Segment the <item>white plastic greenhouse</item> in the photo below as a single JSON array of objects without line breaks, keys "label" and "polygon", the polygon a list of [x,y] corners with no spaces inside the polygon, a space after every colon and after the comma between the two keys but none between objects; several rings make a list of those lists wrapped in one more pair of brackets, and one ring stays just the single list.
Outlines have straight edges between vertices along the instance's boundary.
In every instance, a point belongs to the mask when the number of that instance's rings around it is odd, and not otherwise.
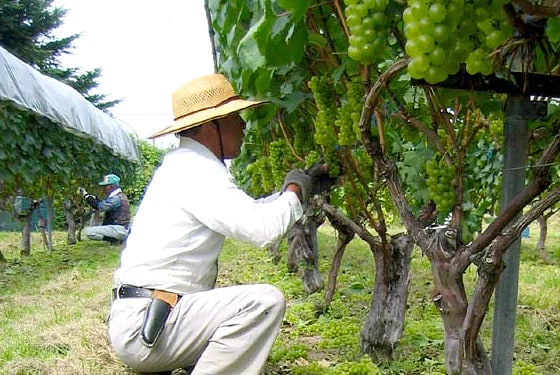
[{"label": "white plastic greenhouse", "polygon": [[0,100],[8,100],[21,107],[45,117],[69,131],[81,136],[90,137],[114,150],[118,154],[124,158],[134,161],[140,160],[135,138],[130,134],[113,118],[106,113],[98,109],[73,88],[57,80],[42,74],[10,53],[0,46]]}]

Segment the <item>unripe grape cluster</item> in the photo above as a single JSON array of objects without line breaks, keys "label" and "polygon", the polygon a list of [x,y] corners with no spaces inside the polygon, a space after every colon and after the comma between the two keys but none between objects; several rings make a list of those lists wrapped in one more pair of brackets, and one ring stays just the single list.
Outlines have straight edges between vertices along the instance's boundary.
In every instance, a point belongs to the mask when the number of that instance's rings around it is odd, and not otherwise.
[{"label": "unripe grape cluster", "polygon": [[445,214],[450,212],[455,205],[456,201],[455,188],[453,182],[456,176],[456,168],[452,165],[440,165],[435,159],[431,159],[426,162],[426,170],[428,177],[426,181],[429,191],[429,198],[434,201],[438,212]]},{"label": "unripe grape cluster", "polygon": [[275,189],[275,183],[273,175],[269,157],[262,157],[257,160],[251,165],[252,169],[247,168],[249,173],[253,172],[252,175],[251,183],[259,184],[259,186],[251,186],[261,194],[267,194],[273,192]]},{"label": "unripe grape cluster", "polygon": [[305,169],[309,169],[312,166],[318,162],[323,158],[321,156],[317,151],[313,150],[306,155],[305,160]]},{"label": "unripe grape cluster", "polygon": [[268,158],[275,190],[279,189],[282,185],[289,165],[289,157],[291,153],[288,146],[286,141],[284,139],[280,139],[271,142],[268,148],[269,154]]},{"label": "unripe grape cluster", "polygon": [[410,0],[407,7],[403,13],[404,31],[406,38],[405,51],[411,58],[407,69],[412,78],[423,79],[428,83],[433,84],[444,81],[449,75],[458,72],[461,63],[466,63],[466,69],[469,74],[481,73],[485,75],[491,74],[493,70],[490,53],[504,42],[512,33],[512,28],[503,9],[504,0]]},{"label": "unripe grape cluster", "polygon": [[277,139],[267,144],[267,155],[260,158],[246,167],[246,172],[250,177],[250,192],[256,196],[267,194],[279,190],[282,186],[285,177],[287,172],[295,162],[295,158],[292,153],[286,140],[284,139]]},{"label": "unripe grape cluster", "polygon": [[259,167],[256,162],[247,165],[246,172],[249,178],[249,185],[248,190],[252,195],[257,196],[263,195],[265,193],[262,188],[262,181],[261,174],[259,170]]},{"label": "unripe grape cluster", "polygon": [[349,57],[363,64],[369,64],[375,62],[380,55],[380,51],[384,50],[387,42],[390,18],[387,16],[386,11],[389,0],[344,0],[346,6],[345,13],[346,23],[350,31],[348,54]]},{"label": "unripe grape cluster", "polygon": [[342,103],[338,110],[335,124],[338,129],[338,144],[341,146],[354,146],[360,137],[359,123],[364,99],[364,85],[360,82],[351,82],[347,85],[344,98],[342,98]]},{"label": "unripe grape cluster", "polygon": [[334,89],[331,81],[326,76],[313,76],[309,81],[308,85],[312,93],[318,110],[315,119],[315,142],[319,145],[331,150],[335,148],[337,138],[334,129],[334,121],[336,117],[337,107],[336,99],[334,93]]},{"label": "unripe grape cluster", "polygon": [[513,28],[508,19],[503,6],[508,1],[502,0],[494,0],[489,3],[482,0],[474,0],[466,9],[476,24],[476,30],[474,33],[478,38],[477,42],[473,51],[471,51],[466,60],[466,69],[469,74],[474,74],[481,73],[485,75],[493,73],[493,68],[490,54],[510,37],[513,35]]},{"label": "unripe grape cluster", "polygon": [[314,97],[318,112],[315,119],[315,141],[317,145],[321,146],[323,154],[324,160],[329,166],[330,173],[339,173],[339,165],[337,155],[337,137],[336,128],[334,123],[337,115],[337,108],[338,106],[337,97],[332,80],[326,76],[315,76],[310,79],[308,84]]},{"label": "unripe grape cluster", "polygon": [[292,127],[293,131],[293,146],[297,153],[304,153],[308,150],[313,148],[315,143],[314,142],[313,135],[314,131],[313,124],[307,122],[307,121],[304,117],[300,117],[294,122]]}]

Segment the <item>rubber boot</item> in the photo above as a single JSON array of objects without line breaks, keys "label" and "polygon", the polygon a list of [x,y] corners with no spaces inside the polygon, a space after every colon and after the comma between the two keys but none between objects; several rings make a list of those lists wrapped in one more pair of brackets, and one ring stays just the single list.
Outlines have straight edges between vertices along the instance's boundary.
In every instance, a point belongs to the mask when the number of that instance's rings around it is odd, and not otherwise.
[{"label": "rubber boot", "polygon": [[108,242],[112,245],[118,245],[122,244],[122,241],[116,239],[111,237],[104,236],[103,239],[103,241],[107,241]]}]

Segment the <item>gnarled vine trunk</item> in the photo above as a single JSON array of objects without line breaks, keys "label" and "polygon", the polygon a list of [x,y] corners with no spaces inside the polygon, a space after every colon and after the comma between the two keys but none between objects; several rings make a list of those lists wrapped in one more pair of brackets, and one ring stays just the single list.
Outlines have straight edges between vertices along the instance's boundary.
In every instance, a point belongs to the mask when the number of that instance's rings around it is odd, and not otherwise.
[{"label": "gnarled vine trunk", "polygon": [[76,236],[76,222],[72,210],[73,203],[69,200],[65,200],[63,205],[64,209],[65,216],[67,224],[67,244],[71,245],[77,243]]},{"label": "gnarled vine trunk", "polygon": [[375,282],[370,311],[361,332],[361,349],[363,353],[368,354],[375,362],[386,362],[392,358],[394,349],[402,337],[404,329],[405,315],[410,277],[410,269],[412,252],[414,245],[413,238],[406,234],[398,234],[390,237],[390,241],[382,241],[370,234],[366,229],[354,222],[340,211],[326,203],[322,203],[322,207],[334,228],[338,231],[339,237],[329,276],[329,285],[326,289],[325,302],[327,306],[331,302],[336,286],[336,277],[345,248],[352,238],[356,234],[370,246],[375,262]]},{"label": "gnarled vine trunk", "polygon": [[541,215],[537,220],[539,224],[539,238],[537,244],[537,248],[541,257],[545,263],[550,264],[552,263],[546,251],[546,241],[548,230],[548,220],[552,215],[556,213],[556,210],[549,213],[545,215],[545,214]]},{"label": "gnarled vine trunk", "polygon": [[409,235],[399,234],[391,237],[391,241],[384,246],[379,244],[372,248],[375,261],[375,282],[370,311],[361,332],[361,352],[368,354],[375,362],[385,362],[392,359],[394,348],[402,337],[404,327],[406,307],[410,280],[410,273],[411,259],[414,243]]},{"label": "gnarled vine trunk", "polygon": [[325,290],[324,301],[326,309],[331,303],[335,293],[338,273],[346,247],[355,236],[355,232],[350,227],[339,221],[332,214],[326,213],[329,221],[336,231],[338,235],[338,237],[328,277],[328,284]]},{"label": "gnarled vine trunk", "polygon": [[67,244],[76,244],[77,242],[82,240],[81,233],[87,222],[93,218],[93,211],[78,202],[68,199],[64,201],[64,209],[67,225]]},{"label": "gnarled vine trunk", "polygon": [[444,347],[446,368],[449,374],[478,375],[491,375],[492,371],[490,362],[479,336],[479,329],[486,313],[488,304],[501,271],[500,266],[492,262],[488,262],[484,267],[479,266],[479,277],[475,289],[473,302],[469,305],[463,280],[464,266],[457,250],[457,229],[449,227],[441,226],[425,232],[431,237],[430,246],[424,249],[430,260],[434,284],[433,301],[442,319],[444,327]]},{"label": "gnarled vine trunk", "polygon": [[317,233],[318,228],[324,221],[324,216],[320,214],[316,214],[306,213],[301,221],[296,222],[288,233],[287,238],[289,248],[287,261],[289,271],[300,275],[307,293],[315,293],[323,288],[323,280],[318,267],[318,256]]},{"label": "gnarled vine trunk", "polygon": [[278,264],[280,262],[281,258],[280,249],[280,245],[281,241],[278,242],[273,244],[272,244],[267,247],[268,252],[271,257],[274,264]]},{"label": "gnarled vine trunk", "polygon": [[31,233],[32,217],[31,212],[30,214],[22,218],[23,222],[22,231],[22,238],[20,254],[24,256],[27,256],[31,254]]},{"label": "gnarled vine trunk", "polygon": [[[53,248],[52,239],[52,231],[50,227],[48,216],[49,207],[47,201],[39,202],[36,204],[38,216],[38,228],[41,235],[42,241],[44,245],[48,252],[52,252]],[[47,208],[46,207],[47,212],[47,216],[44,216],[42,211],[40,207],[41,204],[44,204]]]}]

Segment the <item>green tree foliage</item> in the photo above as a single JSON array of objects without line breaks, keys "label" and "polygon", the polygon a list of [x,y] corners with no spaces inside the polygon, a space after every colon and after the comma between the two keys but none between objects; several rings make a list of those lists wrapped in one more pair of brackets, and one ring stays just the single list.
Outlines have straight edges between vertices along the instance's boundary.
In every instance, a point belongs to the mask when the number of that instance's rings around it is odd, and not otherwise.
[{"label": "green tree foliage", "polygon": [[142,199],[146,189],[156,169],[161,163],[165,154],[169,150],[163,150],[156,147],[147,141],[143,140],[138,140],[138,146],[141,156],[141,164],[135,167],[134,178],[129,181],[128,185],[123,187],[131,203],[139,203]]},{"label": "green tree foliage", "polygon": [[101,74],[101,69],[95,69],[81,74],[79,68],[64,68],[58,59],[65,53],[70,53],[73,42],[80,36],[77,34],[62,38],[55,38],[52,32],[62,24],[67,11],[62,8],[52,6],[53,0],[0,0],[0,45],[22,60],[40,71],[69,85],[74,88],[100,109],[105,110],[119,103],[120,100],[106,100],[106,95],[90,93],[98,86],[97,81]]}]

